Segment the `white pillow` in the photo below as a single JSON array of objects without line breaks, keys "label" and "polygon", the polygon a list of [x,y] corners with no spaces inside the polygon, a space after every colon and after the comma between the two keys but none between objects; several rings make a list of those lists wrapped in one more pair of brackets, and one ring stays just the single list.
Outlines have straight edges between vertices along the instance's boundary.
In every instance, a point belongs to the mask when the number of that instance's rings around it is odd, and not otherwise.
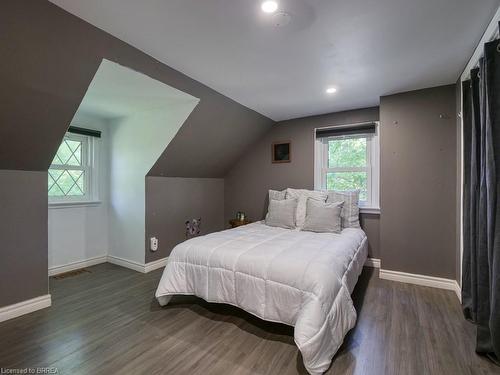
[{"label": "white pillow", "polygon": [[337,202],[340,201],[344,201],[344,203],[341,214],[342,224],[342,228],[360,228],[359,215],[359,196],[360,190],[354,191],[328,191],[328,196],[327,203]]},{"label": "white pillow", "polygon": [[287,188],[286,193],[286,199],[294,198],[298,200],[296,212],[296,225],[300,230],[303,226],[305,221],[307,204],[307,199],[310,198],[317,201],[326,202],[328,196],[326,192],[308,190],[306,189],[297,189]]},{"label": "white pillow", "polygon": [[295,216],[297,204],[297,200],[293,199],[277,200],[271,199],[269,203],[268,210],[265,220],[265,224],[269,226],[285,228],[286,229],[291,229],[295,228]]},{"label": "white pillow", "polygon": [[308,198],[307,203],[307,211],[304,225],[302,230],[323,233],[339,233],[342,231],[341,220],[341,212],[344,202],[325,203]]},{"label": "white pillow", "polygon": [[274,200],[284,200],[286,197],[286,190],[279,191],[275,190],[269,190],[268,194],[269,196],[269,201]]}]

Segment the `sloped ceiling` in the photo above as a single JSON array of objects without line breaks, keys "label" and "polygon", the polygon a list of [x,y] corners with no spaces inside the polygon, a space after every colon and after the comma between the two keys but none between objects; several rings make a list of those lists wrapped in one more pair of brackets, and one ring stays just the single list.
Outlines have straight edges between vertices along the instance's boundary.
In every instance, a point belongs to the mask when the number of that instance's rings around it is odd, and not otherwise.
[{"label": "sloped ceiling", "polygon": [[[290,24],[276,28],[272,15],[265,14],[260,10],[261,0],[50,0],[59,6],[237,101],[277,121],[286,119],[378,105],[380,96],[428,87],[454,83],[500,3],[494,0],[278,0],[280,10],[287,12],[291,17]],[[325,95],[325,87],[336,84],[339,92],[333,96]]]},{"label": "sloped ceiling", "polygon": [[87,113],[102,119],[113,119],[126,117],[140,113],[158,110],[163,111],[175,110],[175,106],[180,103],[195,103],[194,106],[200,101],[196,98],[140,73],[110,61],[103,59],[78,109],[79,112]]},{"label": "sloped ceiling", "polygon": [[273,121],[241,105],[167,66],[129,45],[96,28],[45,0],[5,0],[0,3],[0,75],[2,86],[0,94],[0,169],[47,170],[56,150],[103,58],[113,61],[130,68],[200,99],[200,103],[154,166],[151,173],[164,176],[209,177],[223,176],[242,149],[254,141],[270,128]]}]

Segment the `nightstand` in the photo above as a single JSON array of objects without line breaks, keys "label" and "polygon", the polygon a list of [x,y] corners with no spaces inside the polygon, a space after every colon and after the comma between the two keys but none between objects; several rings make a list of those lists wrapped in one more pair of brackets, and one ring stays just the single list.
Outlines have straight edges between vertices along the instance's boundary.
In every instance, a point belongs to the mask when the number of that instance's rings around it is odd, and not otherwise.
[{"label": "nightstand", "polygon": [[243,221],[235,219],[233,219],[229,221],[231,228],[235,228],[240,226],[249,224],[252,222],[248,220],[243,220]]}]

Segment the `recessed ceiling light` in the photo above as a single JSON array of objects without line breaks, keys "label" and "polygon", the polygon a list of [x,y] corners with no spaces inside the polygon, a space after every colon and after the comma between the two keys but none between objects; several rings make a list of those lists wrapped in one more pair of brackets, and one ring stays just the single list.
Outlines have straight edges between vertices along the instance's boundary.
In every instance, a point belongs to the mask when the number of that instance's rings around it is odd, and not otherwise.
[{"label": "recessed ceiling light", "polygon": [[268,0],[269,1],[264,1],[261,6],[262,11],[266,13],[274,13],[278,8],[278,4],[276,1]]},{"label": "recessed ceiling light", "polygon": [[336,93],[337,91],[337,89],[333,87],[330,87],[326,89],[326,93],[331,94]]}]

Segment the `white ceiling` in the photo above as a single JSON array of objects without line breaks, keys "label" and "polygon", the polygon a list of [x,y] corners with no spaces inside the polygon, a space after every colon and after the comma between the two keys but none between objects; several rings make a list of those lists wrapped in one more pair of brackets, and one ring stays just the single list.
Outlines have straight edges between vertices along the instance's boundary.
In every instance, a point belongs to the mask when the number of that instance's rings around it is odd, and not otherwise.
[{"label": "white ceiling", "polygon": [[105,119],[119,118],[159,109],[168,110],[173,110],[178,103],[198,102],[198,99],[194,97],[145,75],[110,61],[103,59],[78,109],[79,112]]},{"label": "white ceiling", "polygon": [[[456,81],[499,4],[500,0],[280,0],[280,7],[293,17],[287,26],[276,28],[268,16],[260,11],[261,0],[50,0],[61,7],[178,70],[241,103],[275,120],[280,120],[348,109],[377,105],[381,95],[452,83]],[[339,91],[333,95],[326,95],[325,88],[333,84]]]}]

